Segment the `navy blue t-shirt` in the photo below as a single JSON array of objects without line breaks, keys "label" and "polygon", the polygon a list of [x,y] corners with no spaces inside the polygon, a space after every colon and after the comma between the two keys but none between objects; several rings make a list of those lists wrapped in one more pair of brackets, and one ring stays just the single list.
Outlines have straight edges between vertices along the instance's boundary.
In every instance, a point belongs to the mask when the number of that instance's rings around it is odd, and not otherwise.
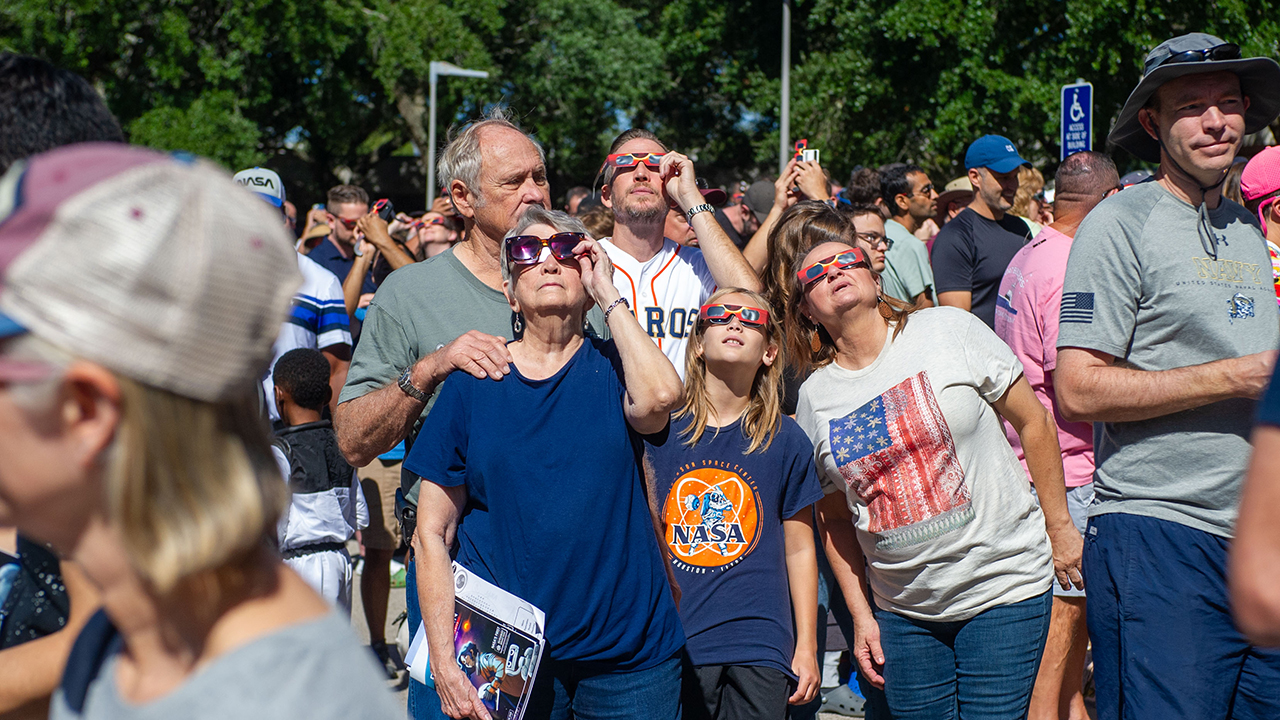
[{"label": "navy blue t-shirt", "polygon": [[664,534],[681,594],[680,616],[687,638],[687,650],[693,665],[752,665],[773,667],[793,677],[791,666],[795,647],[783,523],[823,497],[814,464],[812,443],[794,420],[784,416],[779,430],[768,450],[745,454],[751,440],[740,430],[740,421],[719,429],[707,428],[695,447],[685,446],[687,422],[645,439],[652,480],[662,503]]},{"label": "navy blue t-shirt", "polygon": [[[338,279],[340,284],[344,282],[354,264],[355,255],[345,258],[330,239],[326,238],[319,242],[309,254],[309,258],[332,272]],[[366,276],[361,290],[362,294],[376,292],[372,271]]]},{"label": "navy blue t-shirt", "polygon": [[1274,371],[1270,384],[1257,409],[1257,419],[1259,424],[1280,426],[1280,363],[1278,363]]},{"label": "navy blue t-shirt", "polygon": [[624,388],[620,360],[613,342],[587,338],[577,353],[552,377],[542,380],[525,379],[513,364],[512,373],[498,382],[458,372],[448,377],[403,466],[423,479],[448,488],[465,485],[468,497],[458,528],[457,562],[494,584],[536,605],[546,613],[548,651],[553,660],[598,663],[622,670],[646,669],[676,656],[684,642],[641,480],[643,441],[628,425],[623,413]]},{"label": "navy blue t-shirt", "polygon": [[1022,219],[1008,212],[998,221],[990,220],[967,207],[940,230],[933,244],[931,262],[937,292],[966,291],[971,292],[971,312],[993,329],[999,288],[1002,278],[1012,259],[1030,238],[1030,229]]}]

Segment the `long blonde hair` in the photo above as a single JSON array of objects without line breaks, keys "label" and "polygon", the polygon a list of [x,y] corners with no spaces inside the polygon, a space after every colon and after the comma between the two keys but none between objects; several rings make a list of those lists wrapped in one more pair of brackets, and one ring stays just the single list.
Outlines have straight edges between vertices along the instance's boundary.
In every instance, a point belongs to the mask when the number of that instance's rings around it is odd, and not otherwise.
[{"label": "long blonde hair", "polygon": [[[737,294],[746,296],[769,314],[765,329],[766,341],[778,347],[778,355],[770,366],[762,364],[757,370],[752,386],[748,406],[743,416],[741,427],[743,433],[750,441],[747,453],[768,449],[781,425],[781,380],[786,358],[779,319],[768,302],[759,293],[739,288],[724,288],[716,292],[707,300],[708,304],[718,303],[726,295]],[[706,384],[706,366],[703,341],[707,324],[700,319],[689,341],[686,353],[685,398],[683,406],[675,415],[676,419],[688,417],[692,420],[684,433],[686,446],[696,446],[706,429],[711,409],[711,403]]]},{"label": "long blonde hair", "polygon": [[207,403],[116,375],[122,394],[120,424],[108,452],[104,484],[108,517],[119,532],[132,566],[161,594],[167,594],[194,576],[211,573],[217,586],[236,576],[236,568],[263,546],[264,539],[271,535],[288,500],[288,491],[270,450],[269,431],[251,387],[237,400]]}]

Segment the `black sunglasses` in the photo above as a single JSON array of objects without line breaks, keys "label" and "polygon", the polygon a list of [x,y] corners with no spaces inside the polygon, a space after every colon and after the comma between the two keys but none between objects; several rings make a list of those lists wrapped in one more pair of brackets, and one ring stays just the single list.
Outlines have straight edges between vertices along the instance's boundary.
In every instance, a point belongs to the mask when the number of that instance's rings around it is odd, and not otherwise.
[{"label": "black sunglasses", "polygon": [[1187,51],[1171,55],[1160,62],[1157,67],[1173,64],[1192,62],[1217,61],[1233,60],[1241,58],[1241,51],[1238,45],[1231,43],[1224,43],[1207,49]]}]

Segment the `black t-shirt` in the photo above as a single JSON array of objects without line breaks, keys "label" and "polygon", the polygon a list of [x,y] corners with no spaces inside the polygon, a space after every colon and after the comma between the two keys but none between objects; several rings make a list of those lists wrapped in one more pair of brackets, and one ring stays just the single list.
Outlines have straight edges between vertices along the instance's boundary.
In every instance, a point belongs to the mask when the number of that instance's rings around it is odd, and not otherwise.
[{"label": "black t-shirt", "polygon": [[999,285],[1006,269],[1014,256],[1030,238],[1030,229],[1020,217],[1007,213],[998,222],[987,219],[970,208],[966,208],[942,228],[934,242],[931,259],[937,292],[968,291],[972,293],[971,312],[993,329]]}]

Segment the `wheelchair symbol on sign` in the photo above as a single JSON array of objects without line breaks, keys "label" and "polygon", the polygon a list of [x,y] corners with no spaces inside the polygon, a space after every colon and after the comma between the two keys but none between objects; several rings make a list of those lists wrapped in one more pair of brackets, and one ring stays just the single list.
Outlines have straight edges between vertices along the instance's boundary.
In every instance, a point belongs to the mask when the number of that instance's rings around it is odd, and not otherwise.
[{"label": "wheelchair symbol on sign", "polygon": [[1084,116],[1084,110],[1078,100],[1078,91],[1073,91],[1072,100],[1072,104],[1070,108],[1070,117],[1073,122],[1080,122]]}]

